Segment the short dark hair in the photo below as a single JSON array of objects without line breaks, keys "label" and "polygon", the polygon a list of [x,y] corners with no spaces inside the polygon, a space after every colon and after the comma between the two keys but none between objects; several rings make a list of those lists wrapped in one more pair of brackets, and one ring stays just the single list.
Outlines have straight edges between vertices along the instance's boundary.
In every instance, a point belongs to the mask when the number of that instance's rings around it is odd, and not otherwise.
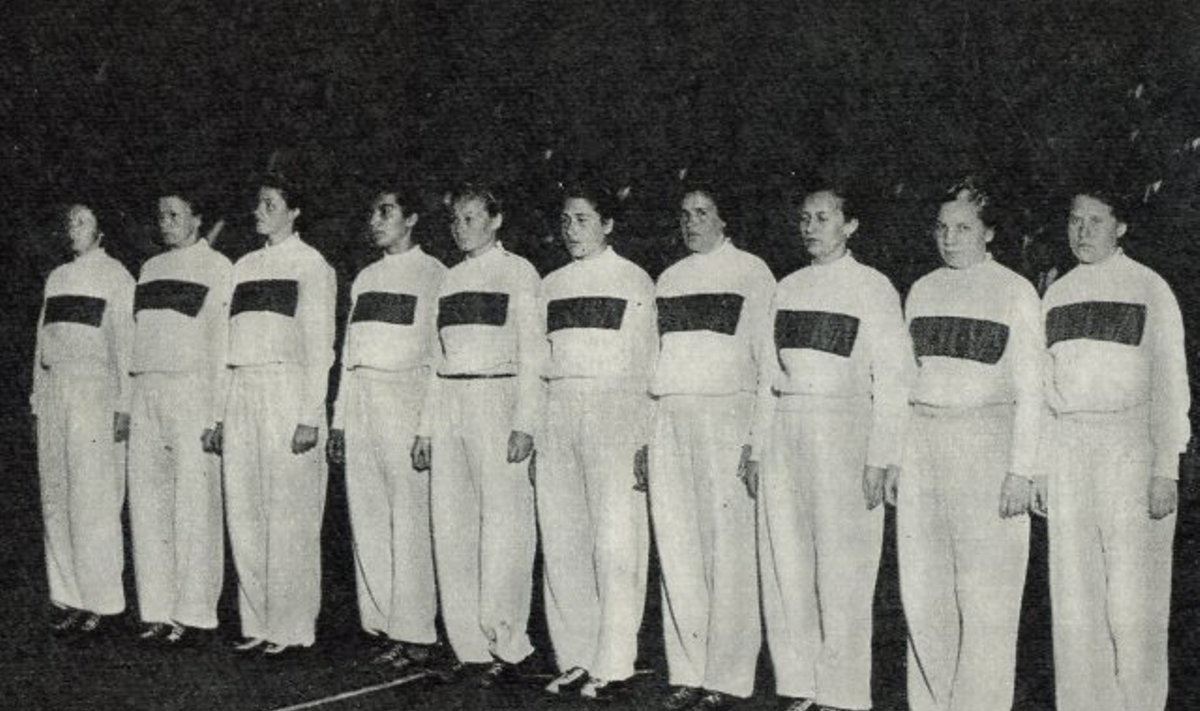
[{"label": "short dark hair", "polygon": [[278,171],[269,171],[258,175],[256,182],[258,189],[273,189],[279,192],[289,209],[304,209],[303,196],[299,183]]},{"label": "short dark hair", "polygon": [[580,180],[576,180],[564,185],[561,192],[561,200],[563,204],[570,199],[581,199],[587,201],[597,213],[603,221],[615,220],[618,201],[612,192],[597,183]]},{"label": "short dark hair", "polygon": [[204,199],[199,189],[195,186],[179,183],[165,182],[158,185],[157,198],[175,197],[187,204],[194,215],[203,215],[205,211]]},{"label": "short dark hair", "polygon": [[424,211],[419,191],[409,182],[403,178],[391,177],[377,179],[372,185],[372,192],[371,199],[375,199],[383,195],[392,195],[406,217],[415,214],[420,214]]},{"label": "short dark hair", "polygon": [[1102,179],[1093,181],[1080,181],[1073,186],[1068,200],[1073,201],[1076,197],[1083,196],[1089,197],[1107,205],[1116,219],[1120,222],[1129,225],[1135,200],[1127,193],[1108,181]]},{"label": "short dark hair", "polygon": [[724,195],[722,190],[709,181],[698,181],[696,182],[685,182],[679,196],[679,203],[690,194],[699,194],[708,198],[714,205],[717,209],[718,216],[723,216],[722,206]]},{"label": "short dark hair", "polygon": [[481,201],[489,215],[494,217],[503,213],[503,208],[500,201],[489,187],[478,183],[462,183],[452,191],[450,203],[451,206],[462,201],[474,199]]},{"label": "short dark hair", "polygon": [[942,203],[951,202],[962,199],[976,206],[979,217],[985,227],[996,231],[1001,227],[1002,214],[991,192],[977,176],[969,175],[951,185],[944,193]]},{"label": "short dark hair", "polygon": [[817,180],[812,183],[810,188],[804,191],[804,198],[819,192],[827,192],[833,195],[839,202],[839,207],[846,221],[860,218],[860,202],[857,192],[841,181],[827,180]]}]

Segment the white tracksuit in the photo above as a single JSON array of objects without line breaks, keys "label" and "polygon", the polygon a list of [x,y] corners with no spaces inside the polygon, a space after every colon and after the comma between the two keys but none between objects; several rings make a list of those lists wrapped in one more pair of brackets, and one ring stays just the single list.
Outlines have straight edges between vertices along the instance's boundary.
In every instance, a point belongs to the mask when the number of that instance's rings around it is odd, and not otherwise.
[{"label": "white tracksuit", "polygon": [[134,375],[128,474],[130,514],[140,618],[145,622],[170,623],[209,629],[217,627],[216,609],[223,579],[224,550],[220,460],[202,450],[201,433],[221,419],[222,394],[228,389],[226,353],[232,263],[202,239],[192,245],[160,254],[144,263],[134,301],[135,323],[132,371]]},{"label": "white tracksuit", "polygon": [[533,489],[528,479],[529,462],[507,463],[508,437],[513,430],[535,435],[540,418],[545,340],[537,305],[540,279],[531,264],[497,244],[482,255],[465,259],[447,272],[440,293],[437,321],[441,347],[418,434],[432,437],[431,512],[439,593],[447,636],[459,661],[471,663],[489,662],[495,658],[516,664],[533,652],[527,635],[536,535]]},{"label": "white tracksuit", "polygon": [[55,269],[48,277],[36,341],[31,410],[37,418],[38,454],[47,569],[51,601],[56,605],[107,615],[120,613],[125,607],[122,579],[124,557],[120,515],[125,493],[125,444],[113,442],[114,412],[128,413],[130,400],[129,368],[133,333],[132,314],[134,280],[124,266],[98,247]]},{"label": "white tracksuit", "polygon": [[[324,451],[325,397],[333,354],[336,284],[334,271],[318,252],[294,234],[277,245],[267,245],[240,258],[234,267],[234,290],[230,310],[229,363],[233,370],[224,421],[224,466],[228,530],[239,581],[239,609],[243,635],[285,645],[312,645],[320,600],[320,535],[327,480]],[[297,424],[320,429],[319,445],[297,456],[290,449]]]},{"label": "white tracksuit", "polygon": [[750,443],[755,459],[763,458],[772,411],[771,364],[774,358],[769,307],[776,284],[772,274],[763,261],[726,241],[710,252],[689,255],[662,273],[656,287],[661,350],[650,392],[658,398],[651,443],[650,484],[651,513],[663,577],[664,634],[671,685],[700,687],[741,697],[751,696],[761,637],[755,533],[755,505],[737,474],[742,447]]},{"label": "white tracksuit", "polygon": [[357,598],[362,629],[400,641],[430,645],[438,640],[434,622],[437,610],[429,510],[429,474],[413,470],[410,453],[430,377],[430,363],[436,348],[436,299],[446,267],[416,246],[401,254],[386,254],[360,272],[352,287],[352,303],[343,347],[341,385],[334,411],[333,428],[344,430],[346,486],[354,543]]},{"label": "white tracksuit", "polygon": [[905,310],[919,368],[911,397],[912,416],[900,484],[897,520],[902,599],[909,628],[908,704],[915,711],[985,711],[1012,707],[1017,631],[1028,556],[1028,516],[1000,517],[1001,488],[1008,472],[1031,479],[1035,472],[1040,414],[1041,315],[1037,296],[1030,282],[988,258],[966,270],[943,267],[917,281],[909,295]]},{"label": "white tracksuit", "polygon": [[1079,265],[1051,286],[1044,298],[1047,337],[1046,400],[1054,417],[1049,417],[1041,455],[1049,480],[1050,563],[1057,707],[1062,711],[1121,711],[1165,708],[1168,689],[1168,629],[1175,514],[1156,521],[1148,516],[1148,486],[1151,475],[1176,479],[1179,459],[1190,437],[1188,379],[1181,314],[1171,290],[1158,275],[1119,251],[1100,263]]},{"label": "white tracksuit", "polygon": [[649,409],[647,386],[657,349],[653,282],[641,268],[607,248],[591,256],[568,264],[547,277],[542,286],[542,311],[545,315],[550,353],[545,375],[549,393],[537,467],[536,491],[545,567],[544,586],[547,619],[559,671],[580,667],[601,680],[623,680],[633,675],[645,599],[649,535],[645,495],[634,490],[633,462],[636,451],[647,442]]},{"label": "white tracksuit", "polygon": [[883,534],[883,508],[867,511],[862,484],[864,467],[899,464],[912,368],[911,346],[896,290],[885,276],[847,255],[830,264],[809,266],[783,279],[776,290],[773,324],[781,372],[776,380],[777,406],[770,450],[762,470],[758,524],[764,612],[778,695],[811,698],[823,705],[847,709],[870,709],[872,607]]}]

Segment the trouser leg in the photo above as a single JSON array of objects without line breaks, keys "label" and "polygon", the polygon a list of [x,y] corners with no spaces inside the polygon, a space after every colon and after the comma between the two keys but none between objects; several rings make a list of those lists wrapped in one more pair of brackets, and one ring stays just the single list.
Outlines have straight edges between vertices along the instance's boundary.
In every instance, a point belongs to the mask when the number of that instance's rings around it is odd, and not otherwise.
[{"label": "trouser leg", "polygon": [[370,390],[383,384],[364,379],[352,372],[343,385],[347,388],[346,411],[342,413],[345,423],[345,468],[347,499],[352,531],[356,581],[356,596],[362,629],[372,633],[383,633],[387,625],[392,597],[392,574],[393,560],[391,546],[392,493],[376,430],[382,430],[395,425],[394,415],[387,418],[385,423],[375,421]]},{"label": "trouser leg", "polygon": [[152,374],[134,377],[133,386],[129,448],[129,503],[135,577],[140,619],[149,623],[171,623],[174,601],[176,568],[173,517],[176,497],[174,472],[171,466],[169,444],[164,439],[160,388]]}]

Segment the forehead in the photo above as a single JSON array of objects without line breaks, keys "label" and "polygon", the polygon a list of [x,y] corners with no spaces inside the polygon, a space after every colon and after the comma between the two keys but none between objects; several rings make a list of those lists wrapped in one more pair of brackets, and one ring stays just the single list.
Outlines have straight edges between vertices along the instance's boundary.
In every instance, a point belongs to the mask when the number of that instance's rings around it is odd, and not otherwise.
[{"label": "forehead", "polygon": [[686,211],[703,211],[713,213],[717,212],[717,208],[715,203],[710,196],[698,191],[686,194],[681,203],[681,210]]},{"label": "forehead", "polygon": [[486,206],[482,198],[473,196],[468,196],[462,198],[456,199],[453,204],[453,210],[456,214],[463,215],[477,215],[486,213]]},{"label": "forehead", "polygon": [[273,187],[263,186],[259,188],[258,195],[258,199],[261,201],[277,202],[286,204],[286,201],[279,189]]},{"label": "forehead", "polygon": [[82,205],[75,205],[70,207],[67,214],[68,219],[72,221],[80,220],[91,223],[96,222],[95,217],[90,208]]},{"label": "forehead", "polygon": [[598,216],[598,213],[589,200],[579,197],[573,197],[565,199],[562,211],[565,214],[585,214]]},{"label": "forehead", "polygon": [[946,223],[980,222],[980,208],[974,203],[965,199],[959,198],[942,204],[939,210],[939,220]]},{"label": "forehead", "polygon": [[1072,203],[1072,212],[1076,212],[1093,215],[1114,216],[1112,206],[1100,199],[1089,195],[1081,194],[1074,197]]},{"label": "forehead", "polygon": [[373,200],[372,205],[373,208],[377,208],[385,206],[390,206],[399,208],[399,206],[395,193],[381,193]]},{"label": "forehead", "polygon": [[191,207],[189,203],[178,196],[174,195],[167,195],[159,198],[158,205],[160,212],[179,212],[187,214],[191,212]]},{"label": "forehead", "polygon": [[839,211],[841,208],[841,199],[829,191],[820,191],[810,194],[804,199],[803,206],[803,210],[815,212],[828,212]]}]

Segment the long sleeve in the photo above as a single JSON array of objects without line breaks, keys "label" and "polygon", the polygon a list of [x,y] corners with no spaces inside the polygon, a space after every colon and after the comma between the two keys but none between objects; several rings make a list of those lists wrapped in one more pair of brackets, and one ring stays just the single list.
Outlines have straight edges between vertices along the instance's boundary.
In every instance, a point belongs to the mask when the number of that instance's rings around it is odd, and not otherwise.
[{"label": "long sleeve", "polygon": [[222,262],[220,272],[213,281],[210,307],[206,311],[204,328],[207,336],[208,355],[206,364],[212,396],[210,422],[215,423],[223,420],[225,396],[228,391],[231,378],[227,360],[229,329],[229,311],[232,292],[232,271],[227,262]]},{"label": "long sleeve", "polygon": [[747,314],[750,318],[750,335],[753,357],[757,371],[754,406],[747,443],[751,445],[752,457],[756,460],[762,460],[769,445],[769,436],[775,412],[775,402],[772,388],[777,378],[778,366],[773,333],[775,280],[769,271],[764,269],[764,275],[761,283],[755,283],[751,290],[747,306]]},{"label": "long sleeve", "polygon": [[42,363],[42,333],[45,315],[45,299],[40,309],[35,339],[35,345],[32,368],[32,374],[30,404],[31,413],[37,417],[41,408],[41,399],[43,395],[45,384],[45,375]]},{"label": "long sleeve", "polygon": [[547,344],[545,334],[544,310],[540,307],[540,285],[536,273],[531,271],[518,282],[513,293],[513,303],[517,324],[516,336],[517,364],[517,393],[513,416],[512,429],[532,435],[540,428],[538,422],[544,401],[544,390],[541,377],[547,360]]},{"label": "long sleeve", "polygon": [[115,393],[114,412],[129,413],[131,408],[132,390],[131,376],[134,332],[133,309],[135,281],[122,269],[115,280],[112,290],[112,302],[105,317],[111,319],[107,333],[107,345],[110,356],[110,362],[114,364]]},{"label": "long sleeve", "polygon": [[915,363],[911,357],[912,347],[904,319],[898,294],[892,288],[881,290],[874,304],[878,310],[872,311],[869,325],[871,352],[870,359],[872,402],[872,424],[868,443],[867,464],[878,467],[900,464],[905,424],[908,414],[908,396],[915,369]]},{"label": "long sleeve", "polygon": [[643,409],[634,415],[640,419],[639,441],[643,443],[649,442],[653,430],[654,400],[649,396],[648,385],[653,379],[653,371],[658,358],[659,338],[657,328],[657,315],[652,288],[648,292],[644,303],[634,303],[630,315],[632,328],[635,334],[633,357],[634,365],[641,372],[645,374],[645,385],[640,392]]},{"label": "long sleeve", "polygon": [[1013,433],[1009,472],[1030,478],[1037,474],[1037,456],[1043,411],[1042,378],[1044,332],[1039,300],[1031,285],[1022,282],[1013,299],[1013,306],[1010,367],[1015,400]]},{"label": "long sleeve", "polygon": [[1150,292],[1151,322],[1150,365],[1151,387],[1150,400],[1151,436],[1155,449],[1153,475],[1173,479],[1178,477],[1178,456],[1186,450],[1190,435],[1190,424],[1188,418],[1190,395],[1182,318],[1176,299],[1164,282],[1155,280]]},{"label": "long sleeve", "polygon": [[350,339],[350,328],[353,316],[354,303],[352,296],[351,306],[347,312],[339,360],[340,366],[340,373],[338,391],[334,402],[331,428],[335,430],[344,429],[344,411],[346,400],[347,386],[350,376],[350,369],[348,365],[348,346]]},{"label": "long sleeve", "polygon": [[300,285],[296,318],[301,330],[303,354],[301,362],[305,372],[301,411],[298,415],[298,423],[319,428],[325,421],[325,401],[327,392],[329,372],[334,360],[336,283],[333,269],[323,262],[309,270]]}]

